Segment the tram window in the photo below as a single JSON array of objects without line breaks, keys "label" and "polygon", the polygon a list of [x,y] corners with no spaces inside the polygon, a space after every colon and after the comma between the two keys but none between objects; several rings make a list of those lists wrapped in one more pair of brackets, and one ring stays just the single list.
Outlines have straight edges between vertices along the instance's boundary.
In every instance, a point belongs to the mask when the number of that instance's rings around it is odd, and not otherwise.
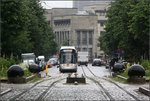
[{"label": "tram window", "polygon": [[64,63],[74,63],[74,55],[70,53],[66,53],[62,54],[62,57],[61,62]]}]

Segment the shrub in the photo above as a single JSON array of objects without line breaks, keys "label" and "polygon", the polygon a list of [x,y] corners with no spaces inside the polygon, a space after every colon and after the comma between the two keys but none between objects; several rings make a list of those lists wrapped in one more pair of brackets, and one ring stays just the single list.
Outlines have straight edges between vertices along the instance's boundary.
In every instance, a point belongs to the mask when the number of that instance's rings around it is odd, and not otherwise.
[{"label": "shrub", "polygon": [[24,77],[27,77],[33,75],[33,73],[31,73],[27,68],[25,71],[24,69],[24,74],[25,72]]},{"label": "shrub", "polygon": [[11,64],[9,60],[8,59],[0,58],[0,64],[1,62],[0,68],[7,69],[11,66]]},{"label": "shrub", "polygon": [[19,60],[16,58],[12,56],[10,59],[6,58],[0,58],[0,67],[1,71],[0,69],[1,73],[1,78],[7,78],[7,71],[10,66],[15,64],[19,63]]},{"label": "shrub", "polygon": [[145,72],[145,76],[150,76],[150,70],[146,70]]},{"label": "shrub", "polygon": [[128,78],[128,70],[125,70],[124,72],[120,74],[122,76]]},{"label": "shrub", "polygon": [[141,64],[145,69],[145,70],[149,70],[150,68],[150,64],[149,60],[143,60]]}]

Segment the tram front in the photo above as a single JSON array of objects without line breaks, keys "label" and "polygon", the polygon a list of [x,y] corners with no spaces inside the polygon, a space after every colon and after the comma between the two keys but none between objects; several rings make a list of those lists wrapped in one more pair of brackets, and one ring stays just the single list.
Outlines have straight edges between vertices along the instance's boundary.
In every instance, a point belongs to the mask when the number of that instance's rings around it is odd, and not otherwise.
[{"label": "tram front", "polygon": [[60,64],[60,69],[59,67],[60,72],[77,72],[77,51],[74,46],[67,46],[69,47],[65,46],[66,47],[62,46],[60,50],[59,58]]}]

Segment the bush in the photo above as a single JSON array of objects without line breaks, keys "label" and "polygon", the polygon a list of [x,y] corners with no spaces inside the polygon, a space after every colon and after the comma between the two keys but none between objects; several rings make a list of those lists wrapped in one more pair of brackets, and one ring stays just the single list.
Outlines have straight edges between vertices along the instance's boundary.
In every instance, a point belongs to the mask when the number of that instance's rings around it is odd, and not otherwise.
[{"label": "bush", "polygon": [[24,70],[24,77],[27,77],[33,75],[33,73],[32,73],[27,69],[28,70]]},{"label": "bush", "polygon": [[11,65],[10,61],[8,59],[0,58],[0,62],[1,62],[0,68],[4,69],[8,69]]},{"label": "bush", "polygon": [[0,68],[7,68],[8,69],[11,65],[18,64],[20,62],[17,58],[12,56],[13,57],[8,58],[4,59],[6,58],[0,58],[0,64],[1,62]]},{"label": "bush", "polygon": [[149,70],[150,68],[150,64],[149,60],[143,60],[141,64],[145,69],[145,70]]},{"label": "bush", "polygon": [[7,78],[7,72],[8,68],[12,65],[17,64],[20,62],[17,58],[12,56],[9,60],[9,58],[0,58],[0,67],[1,71],[0,69],[1,73],[1,78]]},{"label": "bush", "polygon": [[125,70],[124,72],[120,74],[122,76],[128,78],[128,70]]},{"label": "bush", "polygon": [[145,72],[145,76],[150,76],[150,70],[146,70]]}]

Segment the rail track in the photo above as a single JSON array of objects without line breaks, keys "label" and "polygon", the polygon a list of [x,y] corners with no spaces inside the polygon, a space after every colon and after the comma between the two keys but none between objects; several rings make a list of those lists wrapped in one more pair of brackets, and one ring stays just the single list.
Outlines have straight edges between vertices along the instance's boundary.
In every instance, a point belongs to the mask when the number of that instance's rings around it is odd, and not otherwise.
[{"label": "rail track", "polygon": [[[84,76],[96,83],[102,88],[105,93],[109,98],[111,100],[115,100],[109,93],[102,85],[96,78],[101,79],[106,81],[116,86],[120,89],[125,92],[133,98],[134,100],[139,101],[140,101],[136,96],[124,89],[116,83],[113,81],[105,77],[100,77],[95,75],[89,67],[86,67],[83,68],[83,66],[82,68]],[[87,76],[84,70],[84,69],[85,68],[86,68],[89,70],[90,72],[95,78],[90,78],[92,77]]]},{"label": "rail track", "polygon": [[[108,100],[106,96],[109,96],[107,97],[111,100],[115,100],[113,98],[107,91],[99,82],[92,78],[87,76],[82,66],[81,67],[83,71],[84,76],[91,80],[97,84],[98,84],[99,87],[103,89],[102,90],[105,92],[102,92],[103,96]],[[96,77],[96,76],[93,72],[89,70],[92,74]],[[88,67],[87,66],[87,68],[88,68]],[[106,95],[105,96],[105,94],[106,94]]]},{"label": "rail track", "polygon": [[[33,85],[27,89],[22,92],[21,92],[13,97],[9,99],[8,97],[8,100],[12,101],[19,100],[17,101],[22,100],[28,100],[28,98],[25,98],[29,95],[27,94],[34,95],[38,98],[34,99],[35,101],[40,100],[44,100],[45,96],[46,98],[46,94],[53,86],[53,85],[61,81],[62,80],[66,79],[64,78],[58,77],[56,78],[48,78],[41,80],[37,82]],[[32,90],[35,89],[37,88],[35,87],[40,87],[41,84],[48,82],[46,83],[48,84],[50,84],[45,87],[47,88],[42,91],[40,92],[42,93],[40,93],[36,94],[38,93],[32,94]],[[10,92],[9,92],[7,93],[12,93]],[[6,94],[2,95],[5,96],[5,95]],[[29,100],[34,100],[32,99],[31,99]]]}]

